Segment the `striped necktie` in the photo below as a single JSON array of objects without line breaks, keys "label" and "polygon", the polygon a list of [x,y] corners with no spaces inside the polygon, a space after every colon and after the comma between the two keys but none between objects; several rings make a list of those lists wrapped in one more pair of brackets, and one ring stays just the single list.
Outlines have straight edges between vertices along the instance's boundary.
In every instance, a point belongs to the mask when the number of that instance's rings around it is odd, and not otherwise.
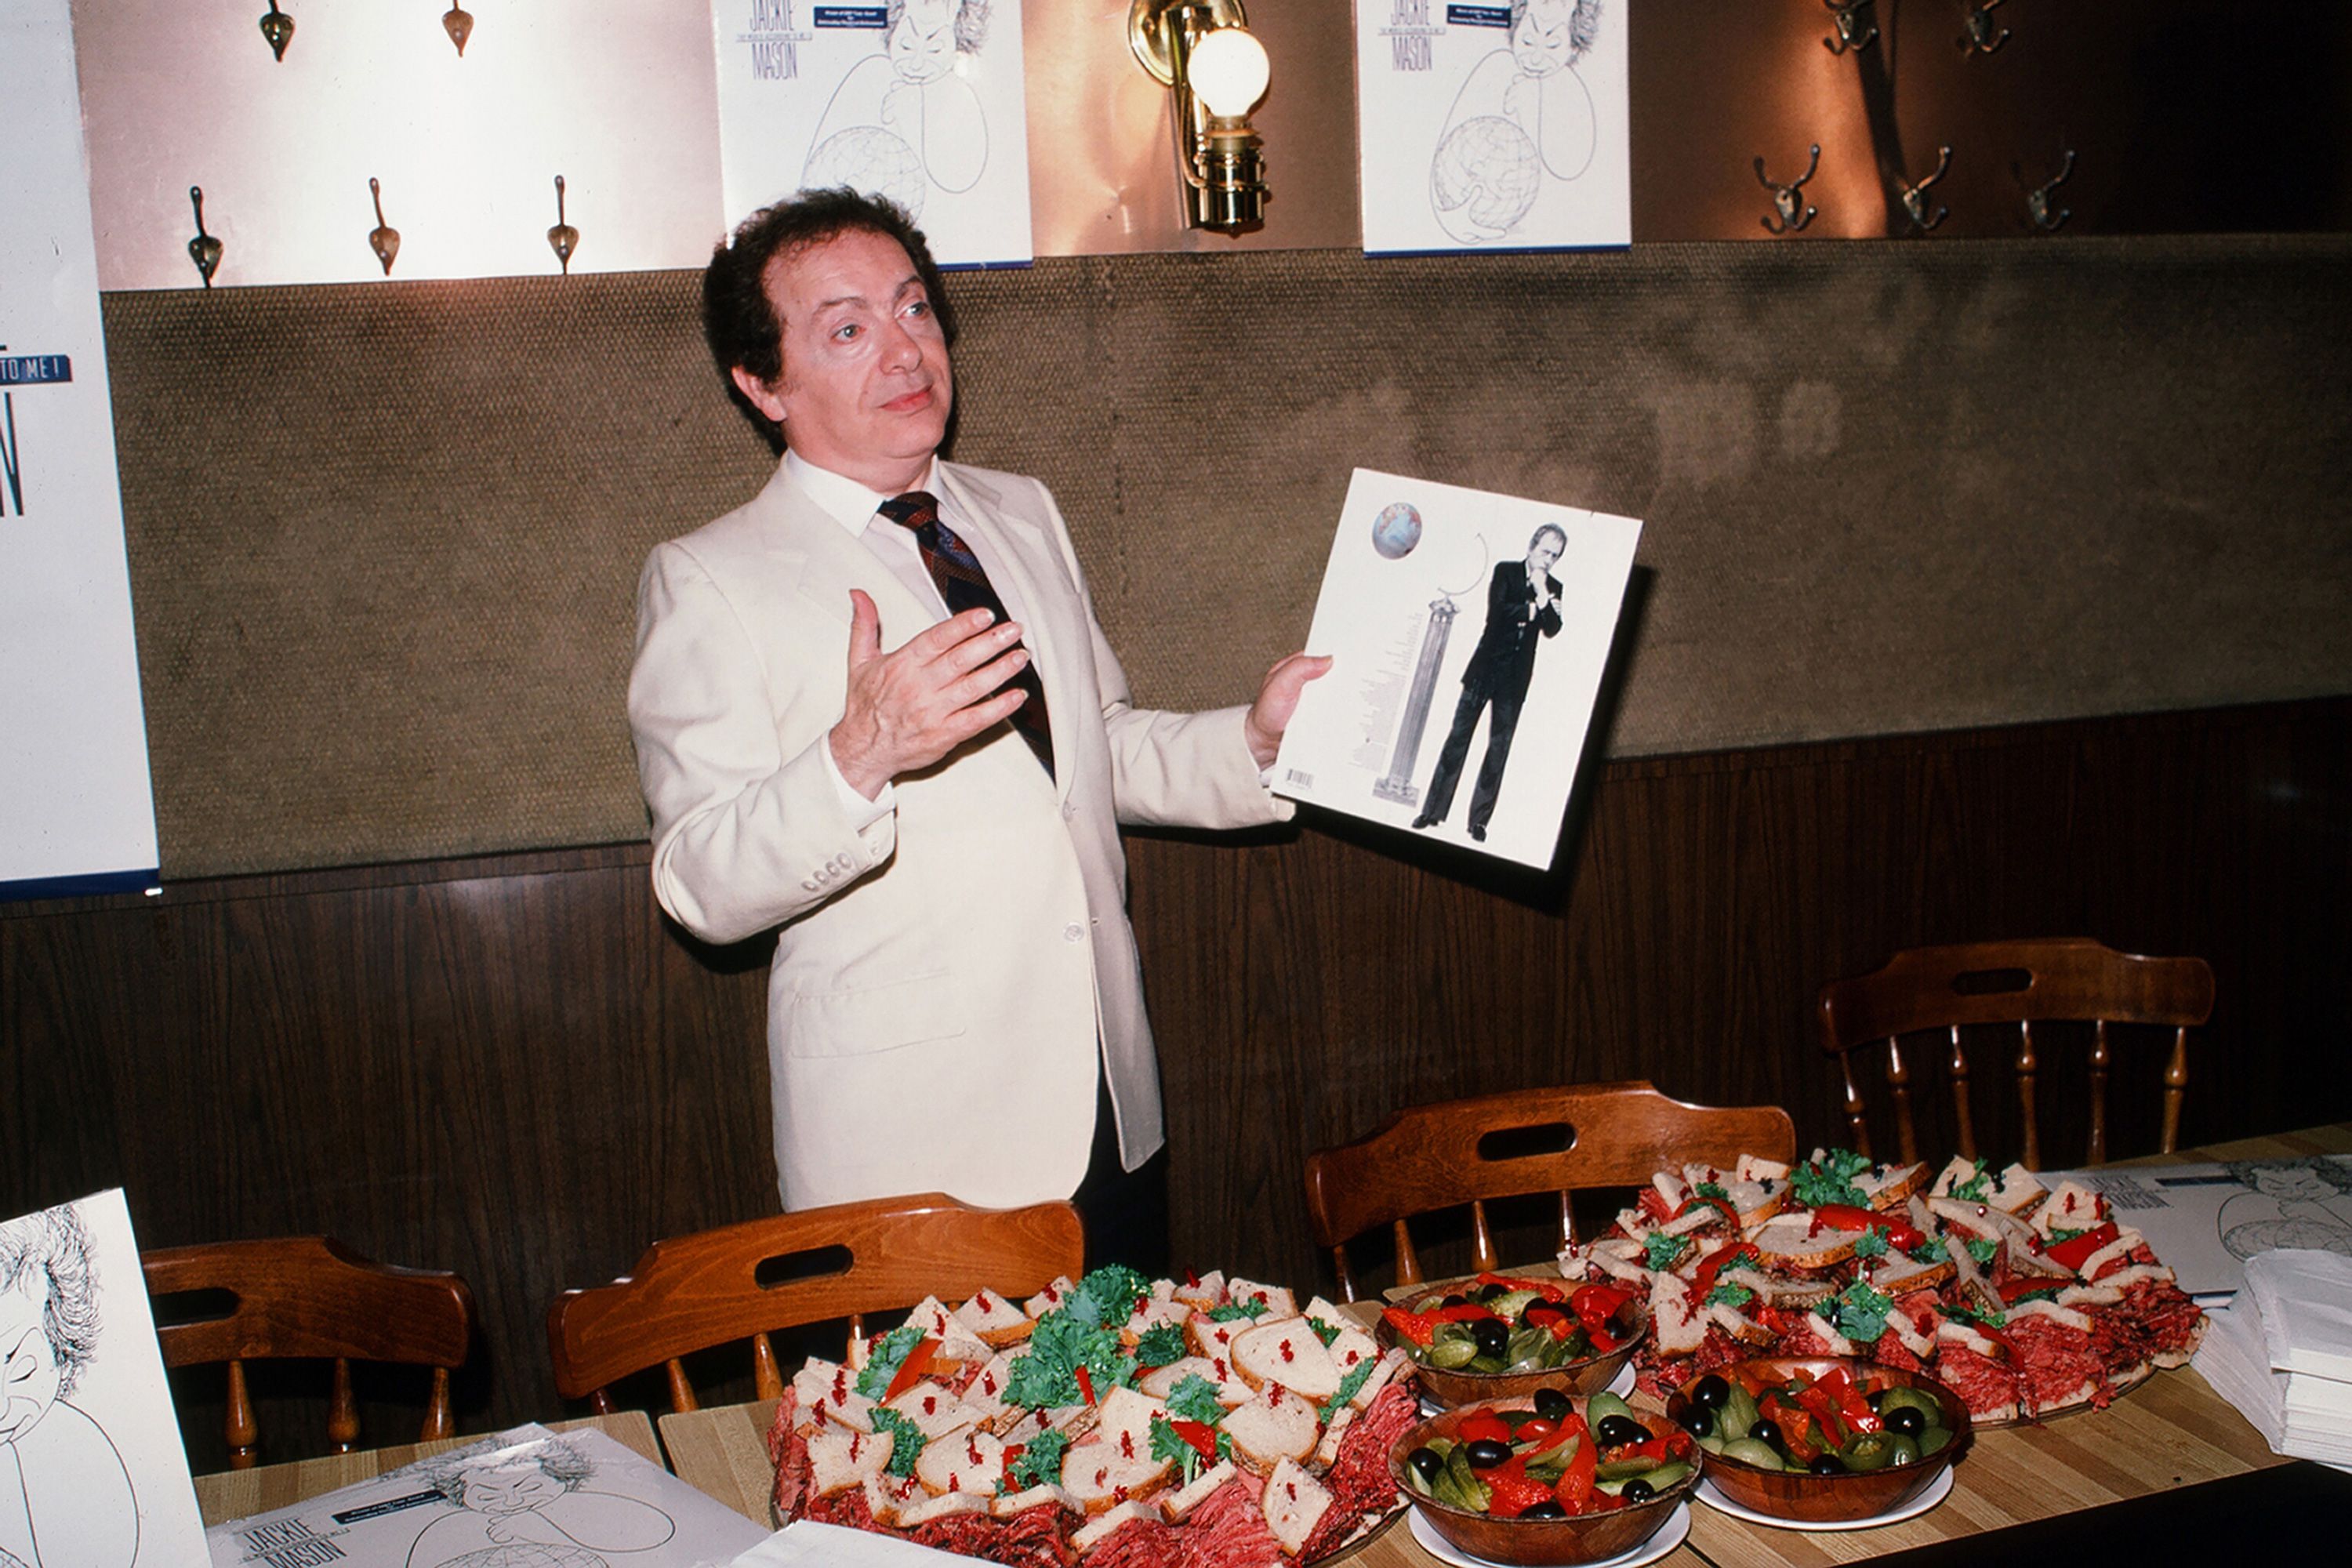
[{"label": "striped necktie", "polygon": [[[950,616],[976,607],[989,608],[998,624],[1011,619],[975,554],[940,518],[936,497],[919,489],[897,496],[883,503],[878,513],[913,532],[926,567]],[[1027,692],[1027,699],[1013,713],[1011,721],[1051,776],[1054,773],[1054,756],[1045,698],[1033,650],[1031,661],[1005,685]]]}]

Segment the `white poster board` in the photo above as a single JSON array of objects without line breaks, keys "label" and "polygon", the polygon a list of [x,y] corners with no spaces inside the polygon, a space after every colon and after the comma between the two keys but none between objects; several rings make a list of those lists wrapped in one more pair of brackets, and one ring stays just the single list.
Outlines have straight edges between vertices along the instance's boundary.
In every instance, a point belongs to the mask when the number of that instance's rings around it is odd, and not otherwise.
[{"label": "white poster board", "polygon": [[1636,520],[1357,468],[1349,485],[1306,648],[1335,659],[1328,674],[1307,685],[1279,750],[1271,787],[1286,796],[1543,869],[1551,863],[1617,623],[1642,524]]},{"label": "white poster board", "polygon": [[296,1504],[213,1527],[208,1538],[214,1568],[277,1568],[329,1563],[358,1568],[695,1568],[730,1562],[771,1532],[593,1428],[560,1434],[529,1424]]},{"label": "white poster board", "polygon": [[0,153],[0,900],[152,887],[157,851],[83,147],[68,0],[0,0],[0,117],[5,117],[5,153]]},{"label": "white poster board", "polygon": [[156,1338],[124,1195],[115,1190],[0,1224],[0,1563],[36,1568],[178,1568],[205,1561],[204,1532]]},{"label": "white poster board", "polygon": [[2118,1224],[2140,1230],[2160,1260],[2174,1270],[2179,1288],[2206,1303],[2229,1298],[2243,1287],[2245,1260],[2264,1252],[2284,1248],[2328,1251],[2352,1257],[2352,1155],[2314,1155],[2230,1163],[2050,1173],[2040,1179],[2053,1191],[2062,1181],[2075,1181],[2105,1197]]},{"label": "white poster board", "polygon": [[1630,131],[1628,78],[1630,0],[1355,0],[1364,249],[1369,253],[1618,247],[1630,244]]},{"label": "white poster board", "polygon": [[826,4],[805,0],[710,0],[717,58],[722,189],[730,225],[798,190],[842,185],[890,198],[909,213],[943,266],[1026,264],[1032,258],[1020,0],[892,0],[887,4]]}]

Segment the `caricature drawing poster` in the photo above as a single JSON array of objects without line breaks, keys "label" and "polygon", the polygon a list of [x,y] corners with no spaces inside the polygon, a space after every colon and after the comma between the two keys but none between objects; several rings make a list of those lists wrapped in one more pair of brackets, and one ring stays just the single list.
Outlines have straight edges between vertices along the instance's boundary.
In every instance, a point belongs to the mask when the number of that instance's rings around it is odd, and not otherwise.
[{"label": "caricature drawing poster", "polygon": [[1631,0],[1355,0],[1363,247],[1368,253],[1626,246],[1630,241],[1630,132],[1627,37]]},{"label": "caricature drawing poster", "polygon": [[710,0],[716,48],[722,189],[729,225],[799,190],[845,185],[893,199],[909,213],[942,266],[1026,263],[1033,259],[1020,0],[886,0],[847,5],[800,0]]},{"label": "caricature drawing poster", "polygon": [[114,1190],[0,1224],[0,1564],[37,1568],[181,1568],[205,1560],[204,1533],[159,1349],[124,1194]]},{"label": "caricature drawing poster", "polygon": [[1635,520],[1359,468],[1352,476],[1306,648],[1334,658],[1330,672],[1307,686],[1280,748],[1271,781],[1276,794],[1541,869],[1551,863],[1616,626],[1642,524]]}]

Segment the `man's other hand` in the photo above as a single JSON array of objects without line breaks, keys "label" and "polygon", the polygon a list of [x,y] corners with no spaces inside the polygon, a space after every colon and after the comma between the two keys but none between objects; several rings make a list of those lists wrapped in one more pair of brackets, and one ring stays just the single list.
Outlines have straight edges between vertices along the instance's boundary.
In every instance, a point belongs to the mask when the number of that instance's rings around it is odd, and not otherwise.
[{"label": "man's other hand", "polygon": [[1277,756],[1279,743],[1294,714],[1305,683],[1328,672],[1333,660],[1328,657],[1297,653],[1285,658],[1269,669],[1244,719],[1244,736],[1254,758],[1261,769],[1271,766]]},{"label": "man's other hand", "polygon": [[829,745],[844,780],[870,800],[893,778],[938,762],[958,745],[1010,717],[1026,698],[1022,689],[999,689],[1030,661],[1015,622],[992,626],[988,609],[971,609],[928,628],[887,656],[879,650],[879,615],[868,595],[853,588],[846,700],[843,717],[830,731]]}]

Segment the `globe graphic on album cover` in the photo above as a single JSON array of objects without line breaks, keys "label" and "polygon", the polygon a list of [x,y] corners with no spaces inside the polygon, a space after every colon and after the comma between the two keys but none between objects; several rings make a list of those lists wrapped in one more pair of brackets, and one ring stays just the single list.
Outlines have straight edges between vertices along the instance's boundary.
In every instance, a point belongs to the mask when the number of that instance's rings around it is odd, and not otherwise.
[{"label": "globe graphic on album cover", "polygon": [[608,1560],[601,1554],[572,1545],[522,1542],[475,1550],[442,1564],[442,1568],[611,1568]]},{"label": "globe graphic on album cover", "polygon": [[1499,116],[1483,116],[1465,121],[1447,133],[1438,148],[1431,171],[1432,203],[1441,214],[1464,210],[1474,224],[1494,231],[1507,231],[1529,212],[1539,188],[1539,157],[1534,142],[1518,125]]},{"label": "globe graphic on album cover", "polygon": [[881,126],[854,126],[827,138],[810,155],[803,184],[808,190],[845,185],[863,193],[882,195],[898,204],[911,218],[920,216],[925,185],[925,171],[919,157],[904,139]]},{"label": "globe graphic on album cover", "polygon": [[1422,537],[1423,522],[1417,510],[1411,503],[1396,502],[1386,507],[1376,516],[1371,531],[1373,546],[1382,557],[1391,560],[1401,559],[1414,548]]}]

